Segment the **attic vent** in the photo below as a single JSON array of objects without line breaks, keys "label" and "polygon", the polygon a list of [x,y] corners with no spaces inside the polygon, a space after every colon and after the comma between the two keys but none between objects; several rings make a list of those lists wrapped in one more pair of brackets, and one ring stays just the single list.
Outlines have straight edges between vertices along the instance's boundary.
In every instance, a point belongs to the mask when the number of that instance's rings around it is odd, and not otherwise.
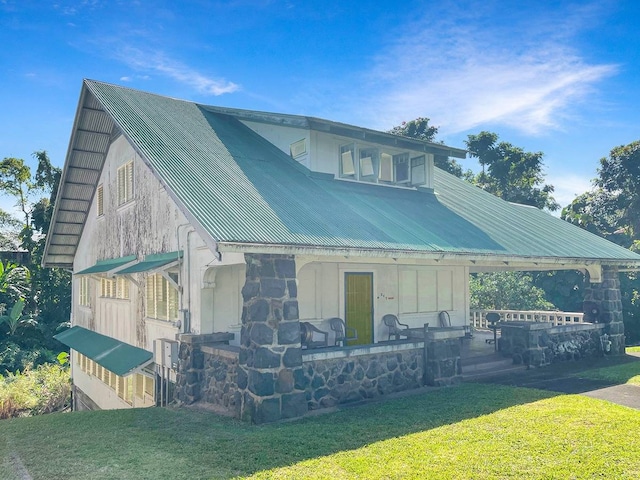
[{"label": "attic vent", "polygon": [[304,138],[302,139],[297,141],[291,144],[290,145],[290,153],[292,158],[296,158],[301,156],[307,153],[306,144],[306,139]]}]

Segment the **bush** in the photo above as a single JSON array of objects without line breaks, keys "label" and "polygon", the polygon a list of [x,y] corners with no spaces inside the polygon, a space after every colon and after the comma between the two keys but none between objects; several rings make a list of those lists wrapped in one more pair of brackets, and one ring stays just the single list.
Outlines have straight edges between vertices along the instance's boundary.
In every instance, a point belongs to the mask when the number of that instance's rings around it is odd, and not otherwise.
[{"label": "bush", "polygon": [[56,364],[43,364],[34,369],[27,369],[22,373],[10,374],[5,377],[0,377],[0,419],[22,416],[38,415],[66,410],[70,404],[70,395],[71,389],[69,368]]}]

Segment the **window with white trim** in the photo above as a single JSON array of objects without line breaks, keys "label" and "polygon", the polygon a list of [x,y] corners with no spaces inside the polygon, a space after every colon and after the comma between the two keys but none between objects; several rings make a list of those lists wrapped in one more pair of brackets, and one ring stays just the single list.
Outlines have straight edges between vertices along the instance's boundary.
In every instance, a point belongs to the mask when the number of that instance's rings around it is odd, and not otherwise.
[{"label": "window with white trim", "polygon": [[90,297],[89,293],[90,279],[88,276],[81,276],[79,280],[79,298],[78,303],[82,306],[90,306]]},{"label": "window with white trim", "polygon": [[129,281],[125,278],[119,277],[115,279],[103,278],[101,280],[101,297],[105,298],[126,299],[128,300],[130,298],[129,287]]},{"label": "window with white trim", "polygon": [[152,274],[147,277],[146,282],[146,316],[152,318],[163,320],[172,321],[178,320],[178,290],[165,277],[160,274]]},{"label": "window with white trim", "polygon": [[117,183],[118,205],[122,205],[132,200],[133,198],[133,162],[131,161],[118,168],[117,173]]}]

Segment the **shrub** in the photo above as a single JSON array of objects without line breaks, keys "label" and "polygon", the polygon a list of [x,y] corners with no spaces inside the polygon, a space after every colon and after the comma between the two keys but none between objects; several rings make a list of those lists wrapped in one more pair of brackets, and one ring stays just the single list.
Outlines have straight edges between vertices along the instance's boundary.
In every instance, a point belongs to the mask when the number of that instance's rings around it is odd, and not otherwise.
[{"label": "shrub", "polygon": [[68,368],[57,364],[43,364],[34,369],[27,369],[22,373],[10,374],[5,377],[0,377],[0,419],[21,416],[37,415],[66,410],[70,404],[70,374]]}]

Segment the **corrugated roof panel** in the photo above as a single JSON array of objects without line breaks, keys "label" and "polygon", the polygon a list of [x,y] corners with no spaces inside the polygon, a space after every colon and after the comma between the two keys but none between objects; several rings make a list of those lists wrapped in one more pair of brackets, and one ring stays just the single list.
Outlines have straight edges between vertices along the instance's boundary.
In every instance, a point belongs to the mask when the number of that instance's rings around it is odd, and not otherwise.
[{"label": "corrugated roof panel", "polygon": [[87,152],[76,150],[72,150],[70,153],[69,165],[75,167],[90,169],[94,170],[101,171],[103,165],[104,159],[104,154],[100,153],[95,153]]},{"label": "corrugated roof panel", "polygon": [[67,198],[79,200],[90,200],[93,196],[94,189],[94,185],[92,184],[87,185],[83,184],[77,184],[69,182],[65,185],[65,194]]},{"label": "corrugated roof panel", "polygon": [[78,183],[90,185],[92,186],[96,184],[99,179],[100,175],[100,171],[96,170],[92,170],[77,168],[70,168],[68,172],[66,180],[71,183]]},{"label": "corrugated roof panel", "polygon": [[76,131],[75,142],[72,148],[92,152],[104,152],[108,146],[110,139],[109,135],[103,134],[96,134],[92,132],[80,131]]},{"label": "corrugated roof panel", "polygon": [[95,132],[110,135],[113,123],[108,114],[101,110],[95,110],[83,108],[79,124],[79,129],[87,131]]},{"label": "corrugated roof panel", "polygon": [[[96,108],[105,110],[173,195],[181,209],[217,242],[259,244],[422,252],[546,258],[610,260],[640,264],[640,256],[543,212],[507,203],[439,169],[435,169],[435,193],[322,178],[313,175],[283,152],[233,117],[205,106],[93,81],[86,81],[85,107],[97,99]],[[106,153],[107,146],[99,143],[95,137],[83,138],[82,132],[76,132],[75,148],[82,144]],[[65,210],[89,205],[63,203]],[[338,128],[340,124],[325,122],[329,127]]]},{"label": "corrugated roof panel", "polygon": [[71,199],[59,198],[56,204],[59,205],[59,210],[77,212],[85,212],[89,210],[90,204],[88,201]]},{"label": "corrugated roof panel", "polygon": [[56,244],[54,240],[48,245],[47,252],[48,254],[53,256],[57,255],[64,256],[72,256],[75,254],[76,248],[75,246],[61,245]]},{"label": "corrugated roof panel", "polygon": [[58,211],[56,217],[57,223],[62,223],[79,224],[84,225],[85,214],[81,213],[66,211]]},{"label": "corrugated roof panel", "polygon": [[63,234],[80,235],[83,229],[83,224],[78,224],[57,222],[51,230],[53,234],[58,234],[65,235]]}]

